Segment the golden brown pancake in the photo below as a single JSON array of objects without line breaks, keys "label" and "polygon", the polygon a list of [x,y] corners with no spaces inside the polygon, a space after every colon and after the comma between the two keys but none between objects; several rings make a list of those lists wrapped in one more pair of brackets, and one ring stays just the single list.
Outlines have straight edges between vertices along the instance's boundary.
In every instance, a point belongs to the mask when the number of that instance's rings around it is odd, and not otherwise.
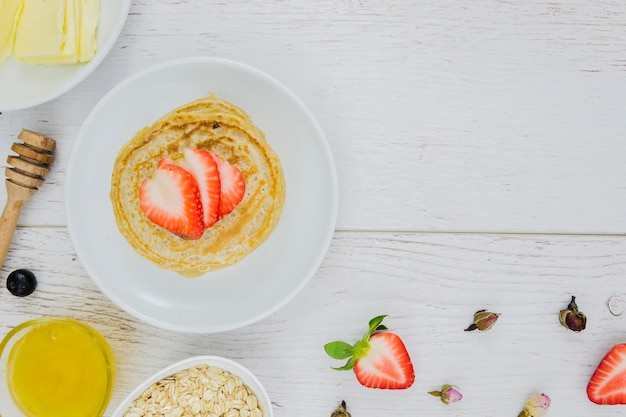
[{"label": "golden brown pancake", "polygon": [[[127,241],[139,254],[161,267],[189,277],[198,276],[206,272],[235,264],[264,242],[274,229],[280,217],[285,197],[285,182],[281,164],[275,152],[268,144],[263,133],[243,110],[212,94],[206,97],[180,107],[167,114],[150,126],[142,129],[120,150],[113,168],[110,196],[118,228]],[[237,166],[244,176],[246,188],[243,200],[233,211],[205,230],[204,235],[198,240],[184,239],[152,223],[139,208],[139,190],[142,182],[154,172],[160,159],[189,147],[203,149],[216,153],[231,164]]]}]

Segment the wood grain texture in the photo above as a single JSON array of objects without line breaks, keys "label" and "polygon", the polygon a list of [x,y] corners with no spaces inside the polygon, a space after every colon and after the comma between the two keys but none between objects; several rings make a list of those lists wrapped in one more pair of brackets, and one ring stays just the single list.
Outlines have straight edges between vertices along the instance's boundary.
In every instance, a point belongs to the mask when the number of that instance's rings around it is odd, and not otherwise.
[{"label": "wood grain texture", "polygon": [[[268,390],[276,417],[328,415],[344,399],[352,416],[411,415],[481,417],[516,416],[529,393],[542,390],[553,398],[548,417],[582,416],[609,417],[624,415],[624,407],[596,407],[586,399],[585,386],[598,361],[613,344],[626,341],[626,314],[612,316],[606,304],[610,300],[626,303],[626,187],[626,117],[626,2],[611,0],[587,2],[547,1],[425,1],[185,0],[134,1],[119,41],[99,68],[77,87],[54,101],[26,110],[0,114],[0,161],[4,161],[23,127],[42,132],[57,140],[56,160],[44,186],[26,203],[0,277],[21,266],[34,270],[40,282],[35,293],[23,299],[11,296],[0,281],[0,334],[31,317],[65,315],[93,324],[110,341],[119,363],[118,381],[107,415],[139,382],[166,365],[192,355],[213,354],[227,356],[251,368]],[[65,227],[63,184],[69,155],[80,126],[96,103],[118,82],[152,64],[193,55],[215,56],[243,62],[265,71],[294,91],[315,114],[327,134],[339,172],[340,202],[337,232],[321,269],[296,299],[268,318],[240,330],[213,335],[174,334],[139,322],[109,301],[89,279],[76,256]],[[405,340],[417,370],[416,384],[407,391],[387,392],[361,388],[350,373],[330,370],[338,364],[324,355],[323,344],[334,339],[354,341],[363,334],[367,321],[376,314],[389,314],[385,323]],[[573,294],[588,317],[588,329],[577,335],[558,324],[558,314]],[[503,314],[490,332],[464,332],[475,311],[484,307]],[[465,396],[462,402],[446,407],[426,393],[446,383],[459,385]],[[0,190],[0,206],[7,199]]]},{"label": "wood grain texture", "polygon": [[[217,354],[237,360],[255,372],[270,393],[276,416],[326,416],[344,398],[354,416],[407,415],[416,412],[426,415],[498,417],[518,413],[528,394],[540,390],[552,396],[551,416],[581,415],[622,416],[621,407],[598,407],[586,400],[585,385],[603,354],[615,343],[624,342],[626,315],[613,316],[606,306],[611,296],[626,300],[626,292],[622,286],[626,256],[626,239],[620,237],[546,236],[337,232],[325,262],[308,286],[280,312],[243,329],[212,335],[175,334],[141,323],[112,304],[89,280],[74,253],[66,231],[55,228],[25,228],[17,230],[17,243],[1,272],[3,277],[15,267],[30,267],[40,279],[37,291],[27,298],[12,297],[4,288],[0,293],[0,332],[5,333],[17,323],[37,316],[62,315],[82,320],[100,330],[110,343],[118,360],[118,381],[109,411],[142,380],[170,363],[192,355]],[[404,339],[415,366],[417,378],[413,388],[398,393],[361,388],[351,372],[335,372],[329,368],[339,364],[325,356],[322,347],[327,342],[339,339],[356,342],[366,329],[367,321],[375,314],[389,314],[386,324]],[[558,324],[558,311],[566,306],[571,295],[576,295],[580,309],[588,316],[588,328],[580,333],[569,332]],[[425,393],[447,382],[460,386],[465,396],[462,402],[446,407]],[[498,323],[488,332],[464,332],[476,310],[484,308],[501,313]]]},{"label": "wood grain texture", "polygon": [[[0,115],[1,144],[8,144],[23,126],[43,130],[59,140],[59,158],[49,183],[22,216],[22,225],[45,224],[63,225],[62,178],[72,142],[88,112],[109,89],[126,77],[146,67],[170,59],[194,55],[217,56],[253,65],[282,81],[307,104],[322,124],[333,150],[339,172],[341,199],[338,228],[347,230],[490,231],[624,234],[626,203],[624,190],[626,157],[625,141],[626,71],[626,3],[608,0],[591,2],[537,1],[524,2],[478,1],[468,5],[451,0],[422,2],[328,1],[169,1],[156,2],[134,1],[123,32],[106,61],[85,81],[61,98],[37,108]],[[0,157],[4,161],[8,146],[0,146]]]}]

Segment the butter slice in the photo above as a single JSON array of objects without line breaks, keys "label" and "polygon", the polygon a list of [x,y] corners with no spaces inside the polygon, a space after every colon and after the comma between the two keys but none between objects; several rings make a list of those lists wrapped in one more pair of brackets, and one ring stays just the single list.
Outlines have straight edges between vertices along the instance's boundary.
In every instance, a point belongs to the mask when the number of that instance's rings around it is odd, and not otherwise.
[{"label": "butter slice", "polygon": [[[42,59],[58,57],[64,53],[71,44],[68,45],[66,31],[73,29],[65,27],[65,15],[66,11],[65,0],[25,0],[21,18],[17,28],[14,47],[15,58],[19,60],[36,63]],[[75,50],[69,52],[75,55]]]},{"label": "butter slice", "polygon": [[87,62],[94,58],[98,46],[96,38],[100,12],[100,0],[78,0],[80,16],[79,58],[79,62]]},{"label": "butter slice", "polygon": [[12,54],[15,37],[16,28],[21,14],[24,0],[0,0],[0,65],[2,65],[8,56]]},{"label": "butter slice", "polygon": [[24,6],[15,36],[14,55],[17,60],[34,64],[58,65],[89,61],[94,57],[97,48],[96,33],[100,9],[100,0],[24,0]]}]

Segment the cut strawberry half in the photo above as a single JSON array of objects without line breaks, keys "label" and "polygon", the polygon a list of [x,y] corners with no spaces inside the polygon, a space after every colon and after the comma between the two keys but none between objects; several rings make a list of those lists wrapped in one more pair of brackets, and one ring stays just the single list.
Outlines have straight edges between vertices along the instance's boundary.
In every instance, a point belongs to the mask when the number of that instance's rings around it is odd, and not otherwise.
[{"label": "cut strawberry half", "polygon": [[185,239],[199,239],[204,233],[203,212],[198,185],[191,174],[179,166],[165,163],[158,167],[153,174],[142,183],[139,194],[139,201],[141,209],[153,223]]},{"label": "cut strawberry half", "polygon": [[589,400],[597,404],[606,405],[626,404],[626,344],[618,344],[609,350],[597,367],[590,380],[587,387],[587,395]]},{"label": "cut strawberry half", "polygon": [[385,389],[402,389],[410,387],[414,380],[414,370],[410,358],[400,337],[392,333],[374,333],[369,340],[370,350],[367,355],[356,360],[354,370],[357,379],[363,386]]},{"label": "cut strawberry half", "polygon": [[230,164],[215,153],[211,153],[217,165],[219,173],[221,189],[220,192],[220,199],[218,209],[218,218],[221,218],[233,211],[236,206],[242,201],[245,194],[245,180],[239,169],[235,166]]},{"label": "cut strawberry half", "polygon": [[198,186],[203,210],[203,220],[205,229],[211,226],[218,220],[218,210],[220,199],[220,177],[216,163],[211,152],[202,149],[186,148],[183,152],[171,155],[164,158],[159,162],[159,166],[166,164],[172,164],[180,166],[191,174],[195,180]]},{"label": "cut strawberry half", "polygon": [[340,341],[330,342],[324,346],[326,353],[334,359],[349,359],[344,366],[332,369],[341,370],[353,370],[358,381],[365,387],[383,389],[407,389],[414,383],[415,377],[413,366],[405,346],[400,337],[393,333],[387,332],[386,326],[382,325],[382,320],[387,316],[383,315],[370,319],[368,331],[362,339],[353,345]]}]

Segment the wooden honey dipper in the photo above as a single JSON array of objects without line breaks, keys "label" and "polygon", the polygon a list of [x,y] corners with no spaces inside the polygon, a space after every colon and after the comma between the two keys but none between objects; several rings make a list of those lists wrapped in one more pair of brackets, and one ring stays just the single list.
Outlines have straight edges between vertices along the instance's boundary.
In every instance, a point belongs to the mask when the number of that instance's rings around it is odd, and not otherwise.
[{"label": "wooden honey dipper", "polygon": [[55,140],[45,135],[29,130],[24,129],[17,137],[24,143],[13,143],[10,149],[19,155],[15,156],[9,155],[6,162],[10,165],[5,168],[7,197],[6,203],[0,219],[0,267],[3,265],[23,204],[45,183],[44,177],[48,175],[50,171],[49,167],[54,160],[54,153],[56,146]]}]

